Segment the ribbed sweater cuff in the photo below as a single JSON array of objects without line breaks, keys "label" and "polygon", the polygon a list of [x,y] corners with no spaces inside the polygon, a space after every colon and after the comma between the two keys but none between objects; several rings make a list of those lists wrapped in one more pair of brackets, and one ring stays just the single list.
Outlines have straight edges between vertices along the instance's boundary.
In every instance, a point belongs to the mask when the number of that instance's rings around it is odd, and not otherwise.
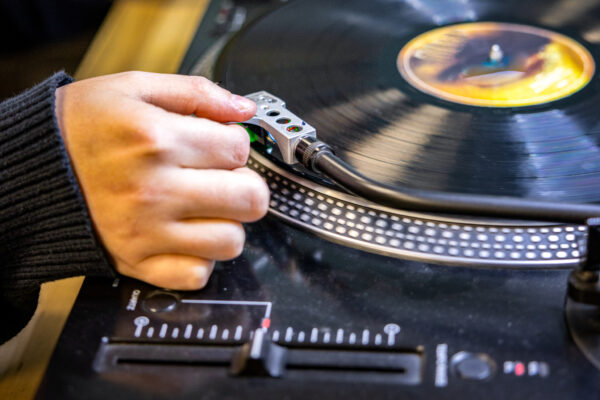
[{"label": "ribbed sweater cuff", "polygon": [[56,88],[72,81],[70,77],[61,72],[29,90],[0,104],[0,287],[4,293],[27,290],[43,282],[78,275],[111,276],[113,272],[107,257],[93,229],[87,209],[63,144],[54,113]]}]

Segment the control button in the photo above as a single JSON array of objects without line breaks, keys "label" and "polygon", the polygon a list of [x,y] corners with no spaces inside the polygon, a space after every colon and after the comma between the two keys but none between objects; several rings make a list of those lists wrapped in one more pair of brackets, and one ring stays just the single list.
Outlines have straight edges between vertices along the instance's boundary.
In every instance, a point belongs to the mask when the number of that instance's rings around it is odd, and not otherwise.
[{"label": "control button", "polygon": [[149,294],[143,301],[143,307],[147,310],[154,313],[161,312],[168,312],[172,311],[177,307],[178,297],[173,293],[166,292],[162,291],[156,291]]},{"label": "control button", "polygon": [[481,353],[459,352],[452,357],[451,364],[456,375],[462,379],[469,380],[484,380],[490,378],[493,374],[495,370],[495,363],[490,357],[485,354]]}]

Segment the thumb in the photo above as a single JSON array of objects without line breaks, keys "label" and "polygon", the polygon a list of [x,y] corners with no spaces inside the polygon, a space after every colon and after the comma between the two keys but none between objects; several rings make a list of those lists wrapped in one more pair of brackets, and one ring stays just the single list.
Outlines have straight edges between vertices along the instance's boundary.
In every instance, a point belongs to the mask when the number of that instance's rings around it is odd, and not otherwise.
[{"label": "thumb", "polygon": [[135,93],[141,100],[171,112],[186,115],[194,114],[199,117],[206,118],[220,122],[241,122],[250,118],[256,113],[256,106],[254,102],[241,96],[235,95],[217,85],[204,77],[140,72],[134,72],[132,81],[128,84],[130,93]]}]

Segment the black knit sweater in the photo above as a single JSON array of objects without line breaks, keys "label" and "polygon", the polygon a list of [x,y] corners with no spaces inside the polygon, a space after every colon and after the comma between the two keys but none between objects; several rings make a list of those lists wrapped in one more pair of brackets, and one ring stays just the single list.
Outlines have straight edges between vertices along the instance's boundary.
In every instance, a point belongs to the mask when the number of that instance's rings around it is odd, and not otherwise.
[{"label": "black knit sweater", "polygon": [[44,82],[17,96],[0,103],[0,310],[3,316],[0,326],[0,344],[17,333],[28,321],[36,308],[40,284],[44,282],[79,275],[109,276],[113,273],[108,260],[94,232],[88,212],[63,144],[54,113],[56,88],[72,81],[65,73],[57,73]]}]

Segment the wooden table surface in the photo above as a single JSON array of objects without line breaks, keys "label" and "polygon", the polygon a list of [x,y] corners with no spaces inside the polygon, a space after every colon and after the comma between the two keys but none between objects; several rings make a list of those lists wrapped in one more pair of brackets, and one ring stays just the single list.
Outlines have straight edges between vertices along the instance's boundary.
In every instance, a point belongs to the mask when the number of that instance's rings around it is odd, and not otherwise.
[{"label": "wooden table surface", "polygon": [[[138,70],[169,73],[176,72],[197,27],[210,0],[120,0],[115,2],[93,41],[76,73],[77,80],[95,76],[131,70]],[[21,333],[0,347],[0,399],[32,399],[41,380],[66,319],[83,281],[82,276],[49,283],[42,286],[38,308],[32,320]]]}]

